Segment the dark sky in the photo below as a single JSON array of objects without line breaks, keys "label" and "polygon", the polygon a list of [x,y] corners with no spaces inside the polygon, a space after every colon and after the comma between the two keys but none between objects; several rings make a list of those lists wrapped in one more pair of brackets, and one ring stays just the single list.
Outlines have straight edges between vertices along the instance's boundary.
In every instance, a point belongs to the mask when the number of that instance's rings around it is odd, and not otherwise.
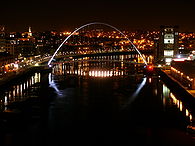
[{"label": "dark sky", "polygon": [[54,29],[58,31],[68,30],[72,30],[75,28],[87,23],[96,21],[103,22],[113,25],[121,30],[144,29],[148,29],[152,30],[157,29],[162,25],[178,25],[181,31],[195,31],[195,0],[129,0],[63,0],[65,1],[59,0],[12,0],[4,0],[1,2],[0,13],[0,24],[5,25],[7,30],[12,31],[26,31],[28,28],[28,26],[32,26],[33,31],[41,31]]}]

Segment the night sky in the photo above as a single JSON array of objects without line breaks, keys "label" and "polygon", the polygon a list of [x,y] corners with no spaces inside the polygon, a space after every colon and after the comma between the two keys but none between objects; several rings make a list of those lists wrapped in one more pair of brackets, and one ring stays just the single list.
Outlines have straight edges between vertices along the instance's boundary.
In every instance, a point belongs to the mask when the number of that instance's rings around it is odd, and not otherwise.
[{"label": "night sky", "polygon": [[33,31],[57,30],[58,31],[71,30],[84,24],[95,21],[108,23],[122,30],[133,30],[137,29],[154,30],[159,29],[161,25],[178,25],[181,31],[195,31],[195,0],[133,0],[135,1],[127,0],[67,0],[52,0],[33,0],[29,1],[25,0],[4,0],[1,2],[0,13],[0,25],[5,25],[8,32],[9,31],[24,31],[28,30],[28,26],[31,26]]}]

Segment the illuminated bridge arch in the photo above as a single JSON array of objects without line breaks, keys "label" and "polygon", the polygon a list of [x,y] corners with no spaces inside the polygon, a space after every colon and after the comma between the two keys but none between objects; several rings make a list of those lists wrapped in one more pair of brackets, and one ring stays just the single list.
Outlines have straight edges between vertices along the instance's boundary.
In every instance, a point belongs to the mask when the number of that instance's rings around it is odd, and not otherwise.
[{"label": "illuminated bridge arch", "polygon": [[65,39],[64,40],[61,44],[56,50],[51,58],[48,62],[48,65],[50,65],[53,59],[59,50],[66,41],[75,33],[81,29],[91,25],[94,25],[99,24],[107,26],[116,30],[117,31],[128,40],[138,53],[141,57],[146,65],[147,65],[147,62],[146,61],[140,52],[137,48],[130,40],[130,39],[125,36],[125,34],[120,31],[120,30],[113,26],[105,23],[99,22],[92,22],[94,23],[90,23],[83,25],[80,27],[76,29]]}]

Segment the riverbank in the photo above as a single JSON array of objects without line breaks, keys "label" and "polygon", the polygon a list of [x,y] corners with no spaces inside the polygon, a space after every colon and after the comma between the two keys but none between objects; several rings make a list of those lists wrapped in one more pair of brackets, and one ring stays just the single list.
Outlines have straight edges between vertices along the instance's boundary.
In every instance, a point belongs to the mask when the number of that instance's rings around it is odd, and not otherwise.
[{"label": "riverbank", "polygon": [[169,88],[172,90],[173,94],[175,94],[173,93],[177,94],[181,95],[177,98],[181,98],[179,99],[181,100],[185,103],[185,107],[186,105],[191,111],[195,111],[195,90],[188,90],[188,88],[183,86],[182,84],[170,75],[170,71],[168,70],[159,70],[161,69],[157,70],[158,74],[162,80],[168,87]]},{"label": "riverbank", "polygon": [[51,68],[49,68],[46,66],[30,66],[32,67],[25,68],[17,71],[9,72],[5,75],[0,78],[0,87],[1,89],[5,89],[6,87],[11,85],[14,82],[25,79],[27,77],[35,73],[36,72],[52,71],[51,70]]},{"label": "riverbank", "polygon": [[164,71],[167,75],[168,76],[174,81],[176,82],[183,88],[188,92],[190,93],[188,94],[191,94],[195,99],[195,89],[188,89],[188,87],[183,86],[180,82],[173,77],[172,78],[171,74],[169,70],[166,70]]}]

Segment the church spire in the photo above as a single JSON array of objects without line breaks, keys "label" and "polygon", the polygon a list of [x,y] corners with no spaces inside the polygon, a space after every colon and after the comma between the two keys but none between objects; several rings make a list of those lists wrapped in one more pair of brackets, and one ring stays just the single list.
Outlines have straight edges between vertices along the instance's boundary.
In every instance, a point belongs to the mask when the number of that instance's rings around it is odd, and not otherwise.
[{"label": "church spire", "polygon": [[29,27],[28,37],[32,37],[32,34],[31,27]]},{"label": "church spire", "polygon": [[29,27],[29,33],[31,33],[31,27]]}]

